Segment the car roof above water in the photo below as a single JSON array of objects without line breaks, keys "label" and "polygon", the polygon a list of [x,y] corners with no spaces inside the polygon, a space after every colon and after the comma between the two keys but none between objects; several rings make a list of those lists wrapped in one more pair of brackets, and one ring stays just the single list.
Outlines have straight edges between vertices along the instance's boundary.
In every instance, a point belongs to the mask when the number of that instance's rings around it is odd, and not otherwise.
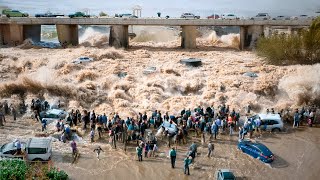
[{"label": "car roof above water", "polygon": [[281,120],[281,118],[279,114],[274,114],[270,113],[268,114],[258,114],[258,115],[261,119],[262,120]]},{"label": "car roof above water", "polygon": [[48,148],[50,146],[52,139],[50,138],[30,138],[27,145],[28,148]]}]

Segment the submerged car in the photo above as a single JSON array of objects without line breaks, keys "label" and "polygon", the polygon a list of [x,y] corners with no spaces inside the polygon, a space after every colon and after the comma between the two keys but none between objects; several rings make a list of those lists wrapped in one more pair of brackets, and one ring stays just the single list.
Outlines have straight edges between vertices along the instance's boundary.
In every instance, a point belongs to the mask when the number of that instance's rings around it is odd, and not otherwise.
[{"label": "submerged car", "polygon": [[[17,151],[17,147],[15,146],[15,142],[8,142],[10,143],[3,144],[0,149],[0,157],[3,158],[8,158],[23,159],[23,155],[16,155]],[[21,149],[23,152],[24,148],[25,150],[26,144],[25,142],[21,142]]]},{"label": "submerged car", "polygon": [[228,169],[221,169],[217,171],[216,172],[216,180],[234,180],[236,179],[233,173]]},{"label": "submerged car", "polygon": [[52,139],[50,138],[31,138],[26,142],[21,142],[21,145],[22,155],[16,155],[17,151],[17,149],[14,143],[15,142],[12,142],[2,145],[0,149],[0,157],[5,158],[21,158],[26,157],[27,160],[32,161],[47,161],[51,159],[52,153],[52,147],[51,142],[52,144]]},{"label": "submerged car", "polygon": [[26,13],[23,13],[17,10],[6,9],[2,11],[2,14],[8,17],[27,17],[30,15]]},{"label": "submerged car", "polygon": [[91,62],[93,61],[93,58],[85,57],[80,57],[78,58],[73,61],[72,62],[72,63],[79,64]]},{"label": "submerged car", "polygon": [[238,149],[239,149],[243,152],[253,157],[258,159],[263,162],[268,163],[272,163],[270,162],[274,161],[274,155],[266,146],[262,144],[257,142],[253,142],[249,140],[243,140],[238,143]]},{"label": "submerged car", "polygon": [[58,109],[51,109],[47,111],[40,112],[40,119],[43,120],[43,119],[47,120],[47,124],[49,124],[57,120],[63,119],[64,120],[65,120],[68,114],[66,111]]},{"label": "submerged car", "polygon": [[169,134],[176,134],[178,131],[178,129],[176,125],[174,124],[169,123],[171,122],[165,121],[161,124],[160,128],[161,127],[164,127],[166,132],[167,130]]}]

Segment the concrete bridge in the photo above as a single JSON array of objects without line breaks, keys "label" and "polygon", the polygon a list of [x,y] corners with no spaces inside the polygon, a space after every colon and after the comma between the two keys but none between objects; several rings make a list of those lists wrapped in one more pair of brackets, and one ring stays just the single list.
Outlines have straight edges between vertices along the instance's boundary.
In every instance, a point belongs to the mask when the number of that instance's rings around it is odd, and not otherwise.
[{"label": "concrete bridge", "polygon": [[181,41],[181,48],[196,48],[197,26],[240,26],[240,49],[246,49],[253,46],[259,37],[265,35],[264,31],[269,28],[284,27],[291,31],[301,28],[311,26],[312,20],[223,20],[201,19],[161,19],[147,18],[143,19],[127,18],[49,18],[36,18],[32,17],[26,18],[8,18],[4,17],[0,19],[0,44],[15,46],[22,43],[26,39],[30,38],[34,41],[40,41],[41,37],[41,25],[56,25],[59,43],[67,45],[70,44],[75,45],[79,45],[78,36],[78,25],[111,25],[109,41],[110,46],[129,48],[129,38],[128,27],[129,25],[150,26],[182,26]]}]

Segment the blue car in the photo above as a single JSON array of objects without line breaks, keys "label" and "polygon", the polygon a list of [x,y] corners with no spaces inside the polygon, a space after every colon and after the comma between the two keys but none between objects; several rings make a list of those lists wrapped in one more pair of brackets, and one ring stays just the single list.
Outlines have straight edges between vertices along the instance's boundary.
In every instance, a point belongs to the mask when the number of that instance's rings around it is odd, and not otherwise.
[{"label": "blue car", "polygon": [[238,145],[238,149],[242,150],[242,152],[243,152],[266,163],[270,163],[274,160],[274,156],[272,152],[264,145],[260,143],[253,142],[248,140],[241,140]]}]

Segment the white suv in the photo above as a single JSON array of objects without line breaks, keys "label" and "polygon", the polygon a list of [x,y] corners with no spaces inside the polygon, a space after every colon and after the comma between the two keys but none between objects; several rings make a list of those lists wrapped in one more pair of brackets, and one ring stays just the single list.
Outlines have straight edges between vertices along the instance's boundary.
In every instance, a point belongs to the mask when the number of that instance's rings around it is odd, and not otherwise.
[{"label": "white suv", "polygon": [[268,113],[270,114],[259,114],[255,116],[252,117],[253,120],[258,119],[260,116],[261,122],[260,128],[263,130],[265,130],[275,132],[283,131],[284,127],[283,122],[279,114],[274,114]]},{"label": "white suv", "polygon": [[27,158],[28,160],[33,161],[47,161],[51,159],[52,153],[52,139],[50,138],[30,138],[27,143],[25,153],[26,151]]}]

